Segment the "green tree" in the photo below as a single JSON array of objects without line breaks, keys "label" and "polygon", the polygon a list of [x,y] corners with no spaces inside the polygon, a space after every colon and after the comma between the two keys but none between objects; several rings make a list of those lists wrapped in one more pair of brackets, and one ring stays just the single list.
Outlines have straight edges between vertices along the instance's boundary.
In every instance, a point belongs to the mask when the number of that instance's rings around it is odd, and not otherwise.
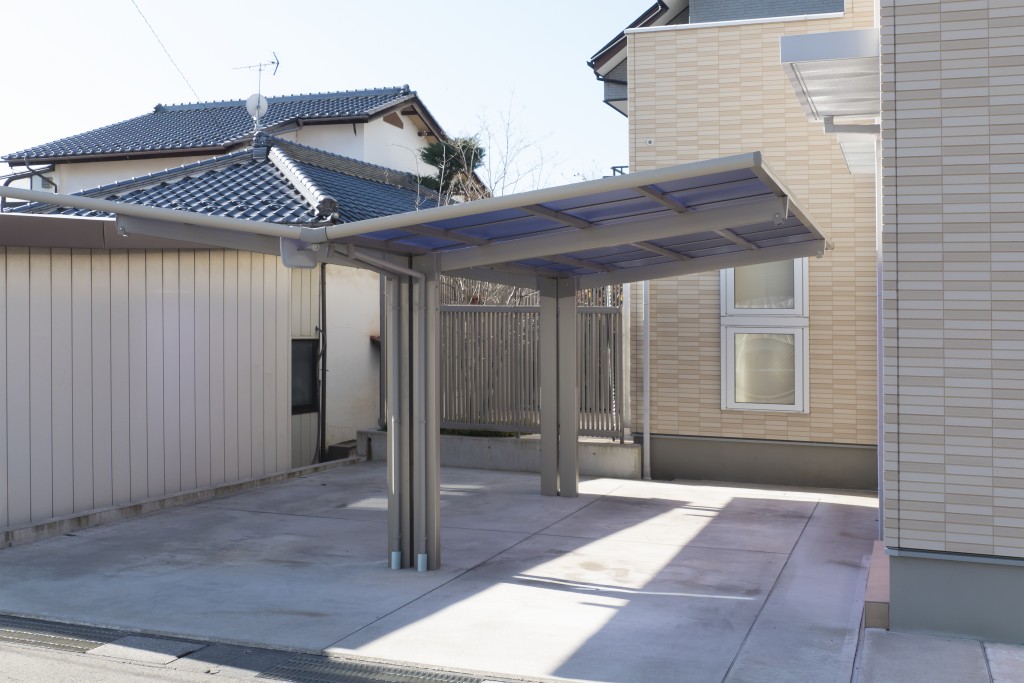
[{"label": "green tree", "polygon": [[474,173],[482,165],[486,152],[476,137],[465,137],[433,142],[420,151],[420,160],[438,170],[435,175],[421,177],[423,186],[438,192],[445,203],[458,198],[464,200],[479,198],[484,192],[484,188]]}]

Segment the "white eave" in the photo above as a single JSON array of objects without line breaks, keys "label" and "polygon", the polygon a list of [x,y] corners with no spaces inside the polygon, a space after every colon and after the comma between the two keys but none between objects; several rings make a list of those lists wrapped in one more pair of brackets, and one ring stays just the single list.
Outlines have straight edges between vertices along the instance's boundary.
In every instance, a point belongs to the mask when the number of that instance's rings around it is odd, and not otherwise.
[{"label": "white eave", "polygon": [[836,134],[851,173],[873,173],[875,169],[874,152],[878,132],[877,121],[880,115],[880,82],[879,39],[877,29],[859,29],[844,31],[782,36],[780,40],[781,62],[786,71],[795,92],[810,121],[822,121],[828,132]]}]

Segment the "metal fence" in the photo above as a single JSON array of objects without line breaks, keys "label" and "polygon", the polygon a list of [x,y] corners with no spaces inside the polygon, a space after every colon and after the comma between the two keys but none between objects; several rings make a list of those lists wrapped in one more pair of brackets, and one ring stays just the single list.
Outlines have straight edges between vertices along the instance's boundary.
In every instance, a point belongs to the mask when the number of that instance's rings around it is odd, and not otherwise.
[{"label": "metal fence", "polygon": [[[540,432],[539,307],[449,306],[441,308],[441,419],[443,428],[517,432]],[[626,380],[623,376],[623,335],[621,310],[616,307],[587,307],[578,309],[578,373],[580,392],[580,435],[623,437],[624,431],[623,394]]]}]

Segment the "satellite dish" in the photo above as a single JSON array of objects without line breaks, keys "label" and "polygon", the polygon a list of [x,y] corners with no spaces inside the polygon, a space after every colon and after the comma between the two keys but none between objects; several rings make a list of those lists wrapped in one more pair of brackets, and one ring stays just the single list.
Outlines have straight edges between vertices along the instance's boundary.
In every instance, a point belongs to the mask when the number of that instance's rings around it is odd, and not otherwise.
[{"label": "satellite dish", "polygon": [[266,97],[258,93],[249,96],[246,102],[246,108],[248,112],[254,119],[258,120],[264,116],[267,112],[269,107],[269,103]]}]

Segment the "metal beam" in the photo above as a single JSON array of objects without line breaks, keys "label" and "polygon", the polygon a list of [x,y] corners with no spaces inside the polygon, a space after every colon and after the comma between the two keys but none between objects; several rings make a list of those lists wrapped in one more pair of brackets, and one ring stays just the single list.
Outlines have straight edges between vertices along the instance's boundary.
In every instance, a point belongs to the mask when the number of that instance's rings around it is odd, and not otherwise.
[{"label": "metal beam", "polygon": [[717,234],[735,244],[742,246],[746,249],[753,250],[758,248],[757,246],[740,236],[735,234],[731,230],[725,229],[720,229],[713,231]]},{"label": "metal beam", "polygon": [[580,229],[588,229],[594,227],[595,224],[567,213],[547,208],[540,205],[535,204],[533,205],[525,205],[521,207],[523,210],[538,216],[545,217],[568,225]]},{"label": "metal beam", "polygon": [[401,229],[415,234],[447,240],[477,246],[488,244],[490,241],[486,239],[445,230],[421,224],[417,224],[401,228]]},{"label": "metal beam", "polygon": [[647,279],[651,280],[713,270],[812,256],[824,256],[825,244],[824,240],[809,240],[797,244],[773,247],[763,247],[755,251],[749,251],[697,258],[686,261],[619,270],[612,273],[604,273],[580,276],[576,279],[581,290],[640,281]]},{"label": "metal beam", "polygon": [[605,247],[622,244],[625,230],[631,241],[647,241],[735,227],[739,225],[753,225],[775,221],[786,215],[787,201],[773,196],[726,207],[696,211],[645,220],[602,225],[585,230],[504,241],[483,246],[445,251],[440,254],[442,271],[476,267]]},{"label": "metal beam", "polygon": [[691,257],[681,253],[671,251],[671,250],[646,242],[638,242],[634,243],[631,243],[631,246],[680,261],[690,260]]},{"label": "metal beam", "polygon": [[11,198],[132,217],[143,218],[175,224],[188,224],[194,226],[216,228],[236,232],[249,233],[273,237],[286,237],[294,239],[304,239],[306,229],[295,225],[276,224],[197,213],[101,199],[79,195],[66,195],[4,186],[0,186],[0,196]]},{"label": "metal beam", "polygon": [[680,201],[651,186],[640,186],[636,188],[639,193],[649,198],[678,213],[684,213],[689,210],[687,206]]},{"label": "metal beam", "polygon": [[279,238],[209,227],[202,227],[174,221],[158,220],[119,214],[115,217],[119,234],[147,236],[231,249],[275,255],[280,255],[280,245]]},{"label": "metal beam", "polygon": [[547,260],[554,262],[572,266],[578,268],[582,268],[607,272],[615,270],[613,267],[587,260],[559,254],[543,257]]}]

